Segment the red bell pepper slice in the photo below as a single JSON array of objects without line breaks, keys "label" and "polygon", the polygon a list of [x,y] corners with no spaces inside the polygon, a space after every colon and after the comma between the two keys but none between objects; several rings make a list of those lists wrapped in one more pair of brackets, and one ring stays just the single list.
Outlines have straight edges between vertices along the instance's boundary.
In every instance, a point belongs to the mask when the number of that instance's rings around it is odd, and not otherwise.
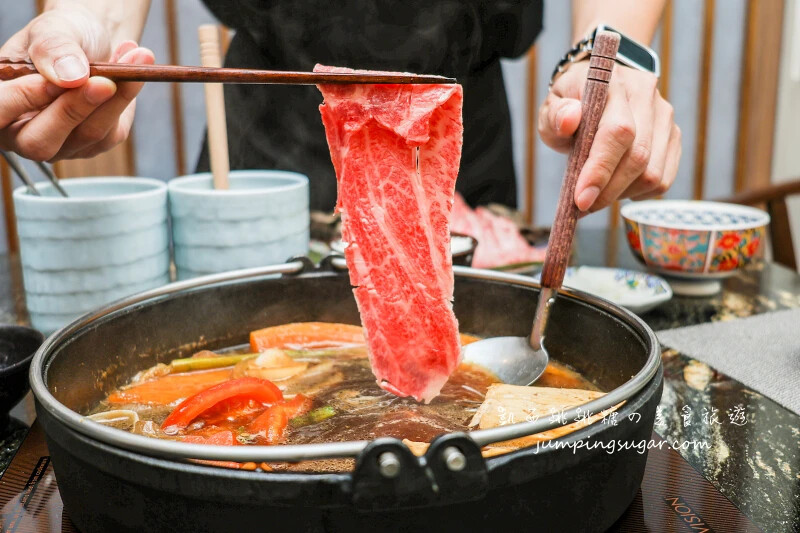
[{"label": "red bell pepper slice", "polygon": [[312,405],[312,400],[306,396],[298,394],[292,399],[272,406],[267,409],[252,421],[248,426],[248,431],[252,434],[259,434],[270,444],[275,444],[283,441],[288,424],[290,419],[304,414],[309,411]]},{"label": "red bell pepper slice", "polygon": [[271,381],[250,377],[244,377],[224,382],[204,390],[188,398],[182,402],[171,412],[162,425],[162,429],[172,426],[182,429],[189,425],[192,421],[208,409],[223,401],[236,397],[249,399],[266,404],[273,404],[282,400],[283,396],[280,390]]},{"label": "red bell pepper slice", "polygon": [[285,432],[288,425],[289,418],[282,405],[274,405],[268,408],[248,425],[248,431],[252,434],[257,434],[265,439],[267,444],[276,444],[284,440]]},{"label": "red bell pepper slice", "polygon": [[286,412],[289,419],[306,414],[312,408],[312,399],[302,394],[298,394],[291,400],[285,400],[283,403],[279,404],[284,410]]}]

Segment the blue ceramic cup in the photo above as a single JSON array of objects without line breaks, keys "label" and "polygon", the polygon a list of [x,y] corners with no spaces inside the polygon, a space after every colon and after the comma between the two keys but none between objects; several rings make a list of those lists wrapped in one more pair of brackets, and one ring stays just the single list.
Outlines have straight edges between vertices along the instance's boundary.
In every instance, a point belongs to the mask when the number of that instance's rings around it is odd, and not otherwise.
[{"label": "blue ceramic cup", "polygon": [[309,244],[309,186],[307,176],[293,172],[272,170],[243,170],[229,172],[230,189],[214,190],[210,173],[197,174],[173,179],[169,183],[169,199],[174,255],[178,278],[183,279],[208,274],[285,262],[291,256],[307,254]]},{"label": "blue ceramic cup", "polygon": [[109,177],[64,179],[61,183],[69,197],[64,199],[50,184],[36,184],[41,196],[31,195],[25,186],[16,189],[13,194],[16,213],[27,305],[33,327],[48,334],[85,313],[119,298],[168,283],[170,263],[167,220],[167,189],[165,182],[147,178]]}]

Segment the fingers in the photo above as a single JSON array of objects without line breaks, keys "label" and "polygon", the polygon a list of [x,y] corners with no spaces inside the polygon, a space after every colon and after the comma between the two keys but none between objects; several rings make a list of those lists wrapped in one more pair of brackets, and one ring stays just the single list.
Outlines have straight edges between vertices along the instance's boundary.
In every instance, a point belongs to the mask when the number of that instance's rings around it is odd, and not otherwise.
[{"label": "fingers", "polygon": [[[657,89],[657,79],[652,74],[617,66],[611,80],[605,109],[600,121],[589,155],[576,184],[574,201],[581,211],[596,211],[609,205],[618,198],[630,197],[640,199],[661,195],[670,187],[676,177],[680,155],[680,131],[674,123],[674,113],[671,105],[661,98]],[[556,150],[564,152],[570,149],[581,118],[579,101],[585,81],[586,61],[574,65],[556,81],[539,112],[538,122],[539,132],[544,142]]]},{"label": "fingers", "polygon": [[119,44],[109,60],[111,62],[120,62],[120,58],[124,56],[129,52],[137,48],[139,44],[132,40],[126,40]]},{"label": "fingers", "polygon": [[[586,208],[592,212],[602,209],[608,206],[621,196],[628,187],[634,182],[641,183],[643,187],[651,189],[658,187],[662,172],[652,173],[647,172],[651,161],[656,113],[656,100],[660,98],[657,89],[657,79],[651,75],[640,75],[638,82],[634,91],[625,91],[628,95],[628,105],[635,124],[635,136],[631,145],[619,161],[610,179],[605,187],[601,187],[600,193],[592,204]],[[663,141],[665,145],[669,135],[668,123],[665,128]],[[576,187],[576,197],[580,197],[582,191]],[[650,178],[650,182],[645,181]]]},{"label": "fingers", "polygon": [[107,60],[111,55],[108,31],[93,12],[79,5],[63,9],[52,9],[35,18],[27,27],[27,53],[39,72],[56,85],[66,88],[80,87],[89,79],[89,60]]},{"label": "fingers", "polygon": [[[109,100],[97,109],[81,124],[71,133],[55,157],[57,159],[78,157],[77,153],[86,153],[88,149],[95,147],[103,151],[111,148],[126,138],[132,122],[132,111],[131,104],[142,88],[144,83],[134,82],[118,83],[116,94]],[[119,63],[146,64],[152,64],[154,60],[154,55],[149,49],[137,47],[132,41],[133,47],[119,59]],[[131,107],[130,121],[121,121],[121,115]],[[117,51],[124,50],[131,47],[123,43]]]},{"label": "fingers", "polygon": [[680,129],[676,124],[672,124],[667,150],[664,168],[660,186],[656,189],[647,193],[636,196],[632,196],[632,200],[642,200],[652,198],[660,195],[667,191],[675,181],[677,174],[682,151],[681,133]]},{"label": "fingers", "polygon": [[663,194],[668,189],[672,182],[665,179],[665,166],[670,147],[670,142],[673,135],[674,119],[674,112],[672,106],[662,98],[658,97],[655,106],[655,114],[653,130],[653,137],[650,160],[645,171],[622,192],[619,197],[624,198],[635,197],[643,195],[657,196]]},{"label": "fingers", "polygon": [[[636,134],[636,122],[627,101],[624,86],[618,81],[615,85],[613,76],[605,109],[598,126],[590,152],[577,181],[575,193],[575,202],[580,211],[587,211],[594,203],[602,191],[608,184],[623,157],[633,145]],[[649,154],[637,153],[631,163],[641,166],[639,173],[644,170],[639,158]]]},{"label": "fingers", "polygon": [[27,49],[28,37],[27,28],[24,28],[15,34],[0,47],[0,57],[6,57],[14,59],[27,59]]},{"label": "fingers", "polygon": [[584,61],[575,64],[558,78],[552,87],[539,111],[538,122],[538,130],[541,138],[546,145],[560,152],[565,153],[569,151],[573,142],[572,138],[579,125],[581,117],[581,106],[580,102],[588,68],[588,62]]},{"label": "fingers", "polygon": [[91,11],[78,5],[66,9],[54,8],[36,18],[1,47],[0,55],[12,57],[30,57],[40,74],[0,83],[0,146],[35,160],[50,160],[55,156],[93,148],[99,150],[112,146],[128,135],[135,107],[131,104],[142,87],[137,83],[121,84],[120,89],[108,79],[89,76],[89,60],[120,60],[127,63],[153,63],[152,51],[138,48],[134,41],[120,43],[112,56],[109,46],[108,32]]},{"label": "fingers", "polygon": [[74,29],[74,25],[62,18],[43,15],[33,21],[29,28],[28,43],[28,54],[39,72],[54,84],[67,88],[77,87],[85,83],[89,76],[89,62],[81,45],[81,37]]},{"label": "fingers", "polygon": [[35,112],[53,102],[65,90],[47,81],[42,75],[35,74],[0,83],[0,129],[4,128],[27,113]]},{"label": "fingers", "polygon": [[546,98],[539,112],[538,123],[538,131],[543,142],[550,147],[561,152],[567,152],[572,146],[572,138],[579,125],[581,117],[581,101],[571,98],[562,98],[551,92]]},{"label": "fingers", "polygon": [[[92,145],[84,147],[70,155],[69,158],[90,158],[107,151],[113,148],[125,140],[128,136],[132,127],[135,113],[136,102],[134,101],[125,110],[120,116],[116,125],[106,136],[103,140]],[[60,159],[57,155],[55,159]]]},{"label": "fingers", "polygon": [[60,96],[38,114],[26,121],[17,121],[0,131],[0,143],[27,158],[41,161],[50,160],[57,154],[69,134],[99,106],[110,99],[116,91],[116,85],[105,77],[91,77],[82,88],[68,91]]}]

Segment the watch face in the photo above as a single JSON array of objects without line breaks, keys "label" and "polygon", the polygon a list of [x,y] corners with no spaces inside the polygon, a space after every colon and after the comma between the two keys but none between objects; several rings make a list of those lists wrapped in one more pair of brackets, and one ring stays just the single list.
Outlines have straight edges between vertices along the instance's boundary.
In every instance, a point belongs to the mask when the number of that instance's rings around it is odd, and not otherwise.
[{"label": "watch face", "polygon": [[660,67],[658,63],[658,59],[654,52],[626,36],[621,32],[607,25],[599,25],[591,36],[594,37],[598,31],[606,30],[615,32],[619,34],[621,38],[616,60],[627,65],[654,73],[658,76],[660,75]]},{"label": "watch face", "polygon": [[621,39],[619,48],[618,55],[623,56],[644,69],[654,73],[656,69],[655,61],[652,55],[646,50],[639,46],[634,42],[627,39]]}]

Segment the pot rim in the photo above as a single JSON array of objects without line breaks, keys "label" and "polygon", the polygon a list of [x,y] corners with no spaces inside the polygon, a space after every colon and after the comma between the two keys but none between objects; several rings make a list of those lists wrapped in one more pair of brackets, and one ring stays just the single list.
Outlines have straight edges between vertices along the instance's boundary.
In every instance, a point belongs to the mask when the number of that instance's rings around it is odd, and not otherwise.
[{"label": "pot rim", "polygon": [[[128,433],[93,422],[62,404],[48,390],[44,377],[55,349],[65,343],[77,332],[119,311],[175,294],[211,286],[269,277],[279,274],[298,275],[320,275],[307,258],[295,258],[287,263],[223,273],[173,283],[119,300],[81,317],[57,331],[47,338],[37,351],[31,364],[29,377],[32,391],[42,406],[64,425],[86,436],[107,444],[146,455],[172,459],[189,459],[224,460],[240,462],[287,462],[331,458],[356,458],[371,441],[366,440],[310,444],[234,447],[161,440]],[[606,300],[580,291],[563,288],[558,291],[561,296],[587,303],[619,319],[634,331],[649,350],[646,362],[638,372],[626,382],[597,399],[575,407],[563,413],[564,418],[572,419],[585,413],[598,413],[632,397],[646,386],[656,375],[661,362],[659,344],[654,332],[636,315]],[[559,421],[545,418],[493,428],[465,432],[479,447],[496,442],[519,438],[552,429],[561,425]],[[453,271],[457,277],[509,283],[530,288],[541,288],[531,277],[486,270],[455,266]],[[329,275],[340,275],[348,269],[342,257],[331,257],[328,261],[332,271]]]}]

